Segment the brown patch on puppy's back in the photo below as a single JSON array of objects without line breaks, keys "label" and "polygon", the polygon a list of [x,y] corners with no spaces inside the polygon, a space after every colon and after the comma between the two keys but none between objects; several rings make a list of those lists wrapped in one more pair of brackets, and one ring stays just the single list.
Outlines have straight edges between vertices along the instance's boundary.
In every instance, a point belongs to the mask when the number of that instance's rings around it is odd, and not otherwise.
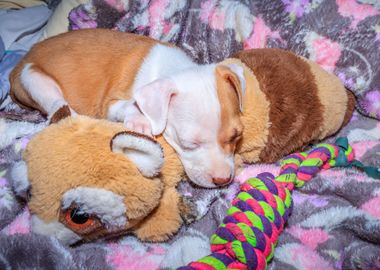
[{"label": "brown patch on puppy's back", "polygon": [[254,49],[239,52],[234,57],[239,59],[251,69],[259,82],[261,91],[265,94],[270,103],[269,119],[271,123],[267,143],[260,155],[260,161],[267,162],[274,162],[284,155],[292,152],[318,137],[323,124],[322,112],[323,108],[318,98],[318,93],[316,84],[312,73],[308,64],[294,54],[290,52],[278,49]]}]

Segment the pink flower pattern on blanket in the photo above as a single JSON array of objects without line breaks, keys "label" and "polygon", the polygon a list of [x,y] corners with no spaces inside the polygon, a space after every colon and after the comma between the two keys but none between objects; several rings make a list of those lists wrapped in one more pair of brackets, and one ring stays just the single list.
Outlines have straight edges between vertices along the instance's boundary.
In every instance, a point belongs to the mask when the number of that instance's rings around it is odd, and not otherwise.
[{"label": "pink flower pattern on blanket", "polygon": [[109,249],[108,255],[106,259],[108,263],[112,265],[114,269],[119,270],[129,269],[130,270],[153,269],[158,269],[162,259],[166,252],[164,248],[157,244],[153,244],[144,248],[142,244],[136,241],[130,245],[119,244],[113,243],[108,245]]},{"label": "pink flower pattern on blanket", "polygon": [[265,171],[266,172],[272,173],[274,175],[278,175],[279,171],[280,171],[280,167],[275,165],[269,164],[258,164],[255,166],[248,166],[244,169],[235,177],[234,181],[239,183],[241,184],[250,178],[255,177],[260,173]]},{"label": "pink flower pattern on blanket", "polygon": [[361,206],[361,209],[369,214],[375,218],[380,220],[380,209],[379,204],[380,206],[380,196],[376,196],[376,197],[370,199]]},{"label": "pink flower pattern on blanket", "polygon": [[156,1],[152,1],[151,5],[149,7],[149,25],[152,32],[152,37],[157,38],[157,39],[161,37],[161,33],[165,28],[165,32],[169,32],[169,26],[165,21],[164,14],[165,16],[165,9],[167,6],[169,2],[169,0],[154,0]]},{"label": "pink flower pattern on blanket", "polygon": [[355,153],[355,158],[360,160],[365,153],[369,150],[376,146],[379,143],[375,141],[364,141],[362,142],[353,143],[352,146]]},{"label": "pink flower pattern on blanket", "polygon": [[360,4],[355,0],[336,0],[336,2],[338,6],[338,11],[343,17],[347,17],[351,19],[352,20],[350,25],[351,26],[349,27],[356,28],[359,23],[367,18],[371,16],[379,15],[380,13],[380,12],[373,7],[373,6],[366,4]]},{"label": "pink flower pattern on blanket", "polygon": [[273,38],[282,40],[281,39],[281,38],[278,31],[273,31],[266,25],[264,20],[260,17],[257,17],[254,24],[254,28],[250,37],[246,40],[243,42],[244,49],[263,48],[266,47],[268,37],[269,38]]},{"label": "pink flower pattern on blanket", "polygon": [[29,211],[26,207],[23,212],[19,214],[7,228],[5,228],[5,232],[7,235],[22,234],[26,234],[30,233],[31,228],[30,219],[30,213]]},{"label": "pink flower pattern on blanket", "polygon": [[215,7],[216,1],[214,0],[209,0],[202,3],[201,4],[200,15],[199,15],[202,22],[209,24],[212,29],[223,30],[224,30],[224,24],[225,16],[223,11]]},{"label": "pink flower pattern on blanket", "polygon": [[302,245],[298,245],[292,244],[294,245],[289,245],[289,250],[286,252],[289,252],[289,256],[291,260],[291,264],[297,268],[295,269],[304,270],[332,270],[334,269],[331,264],[322,257],[315,251],[307,246]]},{"label": "pink flower pattern on blanket", "polygon": [[314,61],[320,65],[326,70],[330,72],[333,72],[336,66],[336,64],[339,59],[341,55],[341,49],[339,43],[333,41],[325,37],[319,35],[313,32],[311,32],[306,36],[306,40],[307,48],[310,54],[310,59]]},{"label": "pink flower pattern on blanket", "polygon": [[291,227],[286,231],[289,233],[300,240],[303,244],[303,245],[307,246],[313,250],[317,248],[319,244],[321,244],[325,242],[330,238],[329,234],[325,231],[321,229],[317,228],[318,229],[304,229],[298,225],[296,225]]}]

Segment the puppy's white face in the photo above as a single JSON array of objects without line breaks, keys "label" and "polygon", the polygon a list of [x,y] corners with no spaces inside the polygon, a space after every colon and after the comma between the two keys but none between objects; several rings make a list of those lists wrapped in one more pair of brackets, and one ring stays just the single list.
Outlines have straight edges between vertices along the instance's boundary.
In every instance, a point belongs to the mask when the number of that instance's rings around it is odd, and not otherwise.
[{"label": "puppy's white face", "polygon": [[[189,179],[193,182],[204,187],[214,187],[228,184],[234,176],[234,152],[236,144],[241,135],[242,131],[239,115],[239,98],[233,84],[222,73],[234,74],[230,68],[213,65],[209,65],[189,69],[174,75],[167,79],[154,82],[154,87],[149,86],[141,91],[136,91],[135,98],[138,105],[144,114],[149,120],[152,126],[152,131],[154,135],[162,133],[170,145],[175,149],[181,160]],[[149,97],[151,91],[156,91],[155,98]],[[232,96],[231,101],[226,103],[226,96]],[[152,99],[151,103],[146,99]]]}]

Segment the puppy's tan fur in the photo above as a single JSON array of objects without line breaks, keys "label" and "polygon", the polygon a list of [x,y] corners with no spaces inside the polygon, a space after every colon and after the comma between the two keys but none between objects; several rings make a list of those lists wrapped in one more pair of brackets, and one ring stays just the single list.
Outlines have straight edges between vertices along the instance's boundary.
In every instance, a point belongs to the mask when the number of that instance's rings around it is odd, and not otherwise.
[{"label": "puppy's tan fur", "polygon": [[[77,113],[105,119],[109,107],[114,101],[131,98],[132,92],[126,90],[131,89],[132,84],[144,58],[152,47],[159,42],[147,37],[125,33],[121,35],[117,32],[98,28],[96,31],[82,31],[79,39],[77,35],[59,35],[36,44],[33,48],[18,64],[9,76],[12,87],[10,92],[12,99],[27,107],[31,107],[46,113],[26,92],[21,82],[20,74],[26,63],[33,63],[32,70],[38,71],[54,79],[60,87],[64,98]],[[56,68],[56,63],[61,63],[59,71]],[[86,52],[86,58],[82,56],[84,48]],[[60,51],[65,53],[60,54],[53,51]],[[97,41],[103,45],[97,46]],[[106,45],[107,51],[103,51]]]}]

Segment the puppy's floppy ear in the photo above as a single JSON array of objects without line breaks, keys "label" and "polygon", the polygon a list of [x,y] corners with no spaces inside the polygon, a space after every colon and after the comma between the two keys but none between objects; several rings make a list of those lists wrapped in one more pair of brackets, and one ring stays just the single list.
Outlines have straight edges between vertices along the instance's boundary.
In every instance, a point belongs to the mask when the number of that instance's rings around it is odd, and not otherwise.
[{"label": "puppy's floppy ear", "polygon": [[153,135],[157,135],[161,134],[164,130],[166,126],[168,116],[168,112],[171,98],[177,93],[175,84],[171,80],[167,79],[160,79],[151,83],[140,88],[135,90],[134,94],[134,98],[138,106],[142,112],[149,121],[151,125]]},{"label": "puppy's floppy ear", "polygon": [[116,134],[114,136],[111,140],[111,150],[116,153],[121,153],[127,156],[136,166],[143,175],[147,177],[154,177],[159,173],[164,162],[164,157],[163,150],[160,144],[149,137],[142,134],[135,133],[135,132],[124,131]]},{"label": "puppy's floppy ear", "polygon": [[241,112],[243,112],[243,99],[246,89],[246,83],[244,75],[244,69],[240,66],[237,64],[220,64],[216,66],[216,74],[221,77],[221,78],[232,86],[235,91],[239,101],[239,107]]}]

